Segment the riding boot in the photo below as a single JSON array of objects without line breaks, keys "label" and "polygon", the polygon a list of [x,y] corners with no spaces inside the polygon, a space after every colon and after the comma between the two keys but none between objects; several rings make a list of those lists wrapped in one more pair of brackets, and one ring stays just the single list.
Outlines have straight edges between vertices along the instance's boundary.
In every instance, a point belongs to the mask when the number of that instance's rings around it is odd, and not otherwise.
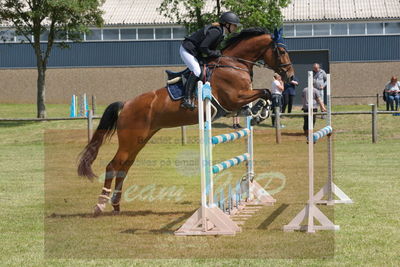
[{"label": "riding boot", "polygon": [[198,80],[198,77],[197,77],[192,73],[191,72],[187,80],[185,88],[185,94],[182,104],[181,102],[181,107],[186,108],[192,110],[196,107],[193,100],[192,99],[195,87]]}]

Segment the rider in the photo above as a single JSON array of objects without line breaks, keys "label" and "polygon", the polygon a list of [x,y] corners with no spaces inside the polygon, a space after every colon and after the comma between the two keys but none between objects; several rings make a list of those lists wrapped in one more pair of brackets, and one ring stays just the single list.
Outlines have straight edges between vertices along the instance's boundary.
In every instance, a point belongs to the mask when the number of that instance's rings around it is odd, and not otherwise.
[{"label": "rider", "polygon": [[224,12],[219,19],[219,23],[215,23],[208,25],[185,38],[180,47],[180,56],[191,72],[186,84],[185,95],[181,107],[188,108],[192,110],[196,107],[192,101],[192,96],[196,82],[200,79],[201,71],[199,61],[203,58],[215,58],[221,56],[221,52],[216,47],[221,43],[225,35],[225,34],[235,32],[240,24],[240,20],[236,14],[232,12]]}]

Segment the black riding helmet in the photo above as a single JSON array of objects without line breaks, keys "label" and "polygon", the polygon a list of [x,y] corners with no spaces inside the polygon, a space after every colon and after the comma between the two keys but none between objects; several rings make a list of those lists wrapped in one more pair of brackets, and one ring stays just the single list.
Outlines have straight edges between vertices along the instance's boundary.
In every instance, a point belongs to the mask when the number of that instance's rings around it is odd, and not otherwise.
[{"label": "black riding helmet", "polygon": [[222,24],[233,24],[239,26],[240,26],[240,20],[239,18],[235,13],[231,12],[224,12],[220,17],[219,22]]}]

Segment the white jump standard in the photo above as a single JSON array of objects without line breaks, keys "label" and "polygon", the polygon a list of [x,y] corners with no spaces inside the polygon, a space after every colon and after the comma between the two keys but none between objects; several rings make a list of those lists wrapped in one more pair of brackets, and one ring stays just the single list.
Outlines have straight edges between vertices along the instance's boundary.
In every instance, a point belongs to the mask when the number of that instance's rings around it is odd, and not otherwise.
[{"label": "white jump standard", "polygon": [[[237,213],[248,203],[257,205],[273,205],[276,200],[271,197],[254,179],[253,158],[253,130],[250,122],[252,117],[247,117],[247,128],[233,133],[219,135],[212,137],[211,102],[212,97],[210,83],[198,82],[198,105],[199,127],[201,185],[201,206],[184,224],[180,229],[175,232],[175,235],[234,235],[242,229],[238,226],[241,222],[235,222],[231,216],[241,216]],[[223,196],[223,189],[220,193],[221,200],[219,202],[216,196],[214,197],[213,175],[234,166],[238,165],[243,162],[247,162],[247,169],[245,182],[247,185],[246,202],[241,201],[240,184],[236,185],[234,194],[229,186],[228,196],[227,211],[225,208],[225,200]],[[212,146],[236,140],[247,136],[247,152],[212,166]],[[204,121],[204,112],[206,118]],[[219,208],[216,203],[221,207]]]},{"label": "white jump standard", "polygon": [[[303,230],[313,234],[317,230],[339,230],[339,226],[335,224],[319,210],[316,204],[327,204],[331,205],[335,203],[352,203],[351,199],[346,195],[333,183],[332,158],[332,136],[333,130],[331,126],[330,74],[327,75],[327,97],[328,101],[327,106],[327,126],[313,134],[313,104],[314,100],[313,77],[313,73],[308,71],[308,133],[309,179],[309,199],[305,208],[301,210],[289,224],[283,227],[284,232],[285,231]],[[328,139],[328,182],[314,197],[314,143],[326,136]],[[318,220],[321,225],[314,225],[314,218]],[[339,200],[333,200],[333,193],[341,199]],[[328,196],[328,200],[322,200],[324,196]],[[305,220],[305,224],[301,223]]]}]

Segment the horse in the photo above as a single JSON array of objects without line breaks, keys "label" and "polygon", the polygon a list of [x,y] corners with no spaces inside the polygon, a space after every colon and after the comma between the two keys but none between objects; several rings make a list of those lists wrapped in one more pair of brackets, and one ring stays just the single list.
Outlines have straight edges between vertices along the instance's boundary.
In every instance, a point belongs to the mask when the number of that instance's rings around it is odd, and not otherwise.
[{"label": "horse", "polygon": [[[107,202],[111,201],[114,213],[120,213],[120,202],[123,182],[130,168],[141,150],[146,144],[160,129],[198,124],[198,109],[191,110],[180,107],[180,101],[173,101],[167,91],[166,86],[160,89],[147,92],[125,102],[116,102],[109,105],[104,112],[100,121],[99,125],[90,141],[80,154],[78,162],[78,175],[92,179],[96,177],[91,166],[98,154],[100,146],[116,132],[118,137],[118,149],[115,155],[106,167],[104,186],[94,209],[94,214],[98,216],[105,208]],[[264,61],[263,66],[270,68],[282,76],[286,82],[293,77],[294,72],[288,52],[285,47],[280,31],[276,31],[272,34],[261,28],[248,28],[228,39],[222,52],[222,56],[207,63],[213,70],[210,81],[213,96],[226,111],[234,112],[239,110],[244,106],[256,100],[263,99],[265,103],[272,98],[269,89],[258,90],[252,88],[252,80],[253,66],[261,64],[260,60]],[[115,177],[115,189],[110,199],[112,182]]]}]

